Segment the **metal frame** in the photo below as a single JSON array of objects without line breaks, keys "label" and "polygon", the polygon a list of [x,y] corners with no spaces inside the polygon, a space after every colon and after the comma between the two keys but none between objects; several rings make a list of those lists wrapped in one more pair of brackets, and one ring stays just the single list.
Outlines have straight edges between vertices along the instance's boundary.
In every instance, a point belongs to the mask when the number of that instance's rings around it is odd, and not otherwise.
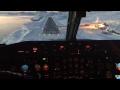
[{"label": "metal frame", "polygon": [[76,37],[79,26],[80,22],[82,17],[86,17],[86,11],[69,11],[69,14],[67,27],[66,40],[76,40]]}]

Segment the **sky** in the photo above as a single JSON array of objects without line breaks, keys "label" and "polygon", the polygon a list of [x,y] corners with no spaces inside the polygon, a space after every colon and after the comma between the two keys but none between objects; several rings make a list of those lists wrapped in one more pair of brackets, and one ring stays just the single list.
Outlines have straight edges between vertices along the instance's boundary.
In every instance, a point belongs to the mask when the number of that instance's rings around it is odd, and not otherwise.
[{"label": "sky", "polygon": [[[19,12],[23,12],[21,11],[0,11],[0,13],[4,12],[2,13],[14,12],[12,13]],[[35,11],[23,11],[26,12],[37,12]]]},{"label": "sky", "polygon": [[[21,11],[0,11],[0,12],[4,12],[2,13],[7,12],[5,13],[10,12],[14,12],[12,13],[17,12],[23,12]],[[37,12],[35,11],[23,11],[26,12]],[[57,11],[52,11],[53,12],[59,12]],[[50,11],[48,11],[48,12],[52,12]]]},{"label": "sky", "polygon": [[[22,12],[20,11],[0,11],[1,12]],[[37,12],[35,11],[25,11],[28,12]]]}]

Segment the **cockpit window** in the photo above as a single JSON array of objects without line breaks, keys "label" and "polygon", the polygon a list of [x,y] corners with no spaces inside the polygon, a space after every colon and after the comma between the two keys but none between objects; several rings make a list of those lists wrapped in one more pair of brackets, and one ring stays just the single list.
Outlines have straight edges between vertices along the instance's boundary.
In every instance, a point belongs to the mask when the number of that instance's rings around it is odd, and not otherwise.
[{"label": "cockpit window", "polygon": [[68,16],[68,12],[50,11],[0,11],[0,40],[1,44],[12,44],[20,42],[29,41],[45,41],[58,40],[65,39],[66,35],[67,26]]},{"label": "cockpit window", "polygon": [[120,11],[90,11],[92,12],[87,12],[86,15],[86,17],[82,18],[81,23],[80,23],[78,32],[76,38],[78,39],[82,39],[97,40],[120,40]]}]

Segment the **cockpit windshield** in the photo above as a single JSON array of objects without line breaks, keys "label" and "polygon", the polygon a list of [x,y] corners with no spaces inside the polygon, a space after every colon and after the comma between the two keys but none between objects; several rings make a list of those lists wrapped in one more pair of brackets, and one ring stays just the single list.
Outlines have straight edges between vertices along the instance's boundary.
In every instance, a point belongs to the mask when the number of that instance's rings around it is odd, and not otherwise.
[{"label": "cockpit windshield", "polygon": [[79,26],[79,30],[78,30],[76,38],[78,39],[82,39],[97,40],[120,40],[120,11],[90,11],[92,12],[87,12],[86,15],[86,17],[82,18],[81,22]]},{"label": "cockpit windshield", "polygon": [[12,44],[20,42],[29,41],[43,41],[60,40],[64,40],[66,36],[67,25],[68,17],[68,12],[66,11],[62,12],[56,11],[0,11],[0,43],[3,44]]},{"label": "cockpit windshield", "polygon": [[[67,11],[0,11],[0,44],[12,44],[20,42],[31,41],[55,41],[64,40],[66,39],[67,29],[69,14],[69,12]],[[91,40],[120,40],[120,11],[89,11],[91,12],[86,12],[86,17],[82,17],[77,33],[76,38],[78,40],[84,39]]]}]

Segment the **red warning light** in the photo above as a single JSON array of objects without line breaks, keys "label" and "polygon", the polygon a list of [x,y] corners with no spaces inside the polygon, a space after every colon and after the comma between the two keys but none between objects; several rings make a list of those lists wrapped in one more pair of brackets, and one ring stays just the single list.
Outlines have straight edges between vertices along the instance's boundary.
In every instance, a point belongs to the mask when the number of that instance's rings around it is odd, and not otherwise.
[{"label": "red warning light", "polygon": [[35,48],[34,46],[33,51],[35,53],[36,53],[38,49],[39,48]]},{"label": "red warning light", "polygon": [[65,46],[60,46],[60,49],[63,49],[64,47]]},{"label": "red warning light", "polygon": [[33,51],[35,53],[38,51]]},{"label": "red warning light", "polygon": [[33,51],[37,51],[39,49],[37,48],[33,48]]},{"label": "red warning light", "polygon": [[86,45],[86,49],[89,49],[90,47],[90,45]]}]

